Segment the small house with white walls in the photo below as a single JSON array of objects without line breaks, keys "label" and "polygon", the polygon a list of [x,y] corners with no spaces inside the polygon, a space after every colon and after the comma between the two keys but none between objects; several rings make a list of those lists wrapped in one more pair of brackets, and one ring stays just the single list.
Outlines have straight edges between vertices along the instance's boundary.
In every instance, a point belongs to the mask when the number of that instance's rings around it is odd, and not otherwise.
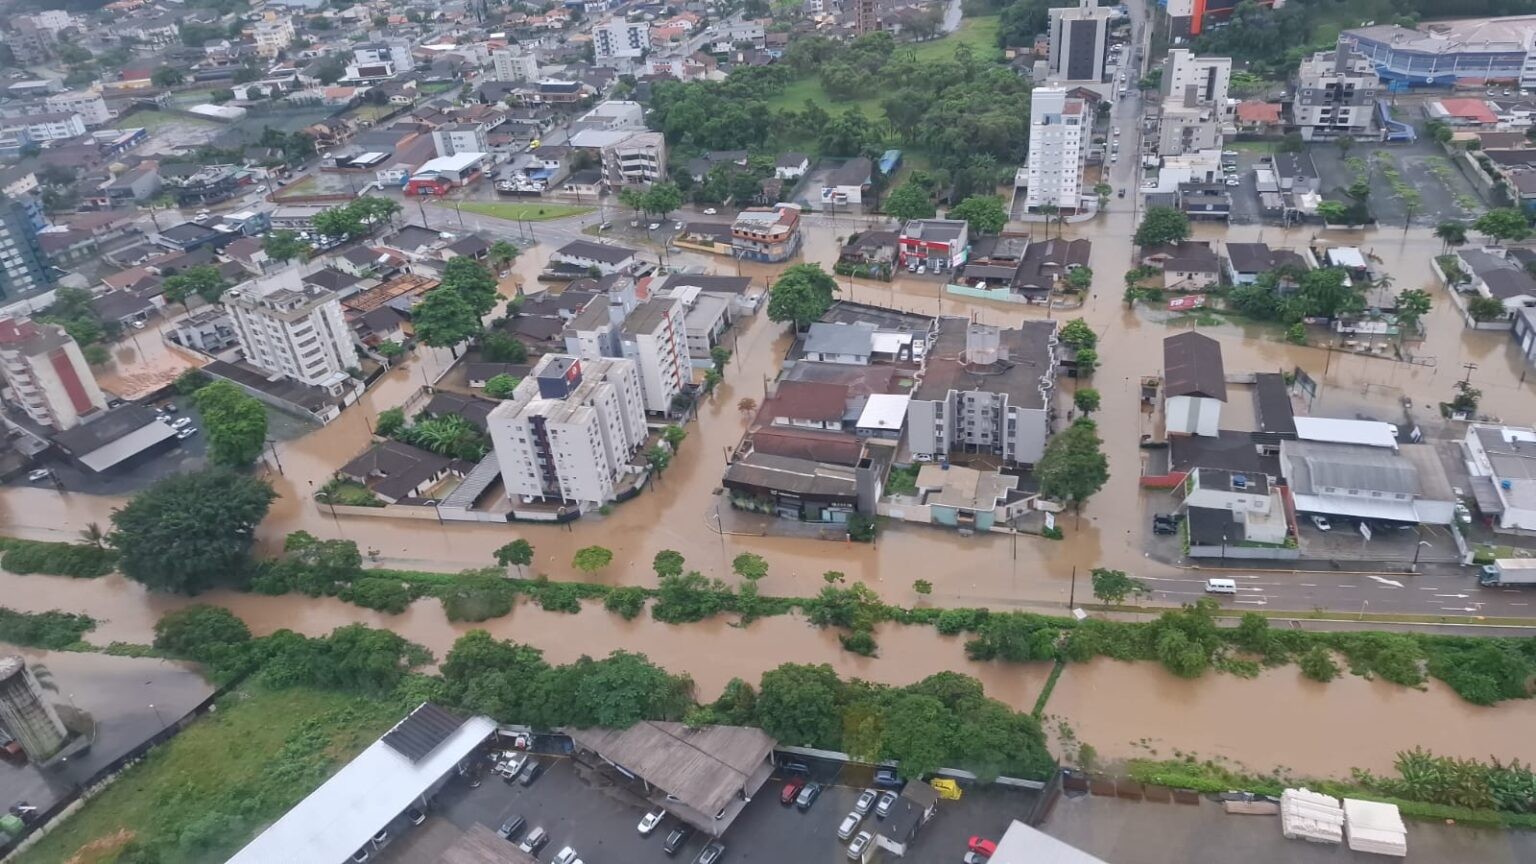
[{"label": "small house with white walls", "polygon": [[1227,399],[1225,376],[1220,343],[1214,339],[1190,330],[1164,339],[1164,406],[1167,434],[1218,437],[1221,409]]}]

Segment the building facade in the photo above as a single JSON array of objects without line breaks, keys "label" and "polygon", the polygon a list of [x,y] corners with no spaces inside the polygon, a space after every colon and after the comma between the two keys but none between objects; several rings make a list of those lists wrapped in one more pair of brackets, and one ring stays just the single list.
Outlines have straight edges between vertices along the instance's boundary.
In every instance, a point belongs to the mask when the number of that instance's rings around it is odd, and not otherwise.
[{"label": "building facade", "polygon": [[440,127],[432,132],[433,140],[438,158],[451,157],[461,153],[489,153],[490,147],[485,130],[477,123],[458,123]]},{"label": "building facade", "polygon": [[15,135],[22,138],[25,143],[39,143],[73,138],[85,134],[86,126],[80,115],[73,112],[45,112],[7,119],[0,123],[0,134]]},{"label": "building facade", "polygon": [[606,60],[620,59],[637,60],[650,50],[649,24],[642,22],[630,22],[620,19],[611,18],[595,25],[592,30],[592,40],[596,59],[600,62]]},{"label": "building facade", "polygon": [[235,332],[246,361],[268,372],[338,392],[350,378],[349,370],[358,365],[358,356],[338,298],[334,292],[303,282],[300,268],[292,268],[268,277],[253,280],[228,291],[222,299],[233,319]]},{"label": "building facade", "polygon": [[10,302],[46,290],[52,282],[47,256],[40,244],[34,208],[21,199],[0,197],[0,303]]},{"label": "building facade", "polygon": [[87,126],[97,126],[109,123],[114,118],[100,92],[91,91],[67,91],[62,93],[51,94],[45,97],[45,106],[52,112],[72,112],[78,114]]},{"label": "building facade", "polygon": [[1058,87],[1036,87],[1032,93],[1028,161],[1023,172],[1027,186],[1025,208],[1031,212],[1039,212],[1040,207],[1049,205],[1075,212],[1081,205],[1087,139],[1092,129],[1092,114],[1083,99],[1068,98],[1066,89]]},{"label": "building facade", "polygon": [[1097,5],[1090,0],[1081,0],[1077,6],[1049,9],[1048,35],[1049,39],[1048,73],[1051,82],[1100,82],[1104,73],[1110,20],[1116,14],[1111,7]]},{"label": "building facade", "polygon": [[600,149],[604,181],[612,188],[628,186],[647,186],[666,179],[667,157],[665,138],[660,132],[634,132]]},{"label": "building facade", "polygon": [[516,48],[509,47],[495,51],[492,55],[495,78],[499,81],[535,81],[538,77],[538,66],[537,59],[532,53]]},{"label": "building facade", "polygon": [[487,423],[508,497],[530,501],[574,502],[579,506],[600,506],[615,499],[622,477],[639,472],[635,462],[647,436],[639,367],[631,360],[615,358],[582,359],[563,355],[547,355],[518,386],[511,399],[502,402],[489,415]]},{"label": "building facade", "polygon": [[292,19],[287,16],[277,16],[267,20],[260,21],[254,26],[253,31],[257,54],[267,58],[274,57],[292,43],[296,34]]},{"label": "building facade", "polygon": [[1364,56],[1382,81],[1401,86],[1451,86],[1458,83],[1518,82],[1522,88],[1536,87],[1536,15],[1426,22],[1411,28],[1392,24],[1380,24],[1346,30],[1339,37],[1340,46],[1349,46]]},{"label": "building facade", "polygon": [[1334,52],[1320,52],[1303,60],[1298,69],[1292,113],[1292,120],[1305,140],[1364,135],[1372,129],[1374,102],[1381,83],[1370,61],[1363,56],[1342,47]]},{"label": "building facade", "polygon": [[8,400],[24,412],[35,423],[59,431],[75,427],[85,417],[95,412],[106,410],[106,399],[97,384],[76,342],[62,328],[25,319],[0,318],[0,378],[4,382]]},{"label": "building facade", "polygon": [[778,262],[788,260],[799,251],[801,240],[800,224],[801,214],[798,205],[781,204],[771,208],[751,209],[741,211],[731,225],[732,250],[741,259],[764,262]]}]

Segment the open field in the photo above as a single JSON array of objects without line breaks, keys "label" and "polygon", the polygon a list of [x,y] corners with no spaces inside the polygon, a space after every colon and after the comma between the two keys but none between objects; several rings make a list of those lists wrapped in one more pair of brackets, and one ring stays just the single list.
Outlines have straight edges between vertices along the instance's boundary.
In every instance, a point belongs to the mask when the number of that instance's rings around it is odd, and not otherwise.
[{"label": "open field", "polygon": [[315,788],[325,778],[398,720],[398,708],[387,701],[301,688],[276,691],[252,688],[221,700],[218,712],[199,720],[134,767],[18,859],[22,862],[115,861],[128,843],[151,848],[159,855],[133,859],[178,862],[224,860],[259,830]]},{"label": "open field", "polygon": [[110,125],[115,129],[144,128],[151,134],[164,127],[170,126],[191,127],[196,128],[200,127],[207,128],[220,126],[218,122],[182,115],[177,115],[156,111],[138,111],[119,118]]},{"label": "open field", "polygon": [[[595,208],[578,206],[544,203],[486,202],[464,202],[455,206],[462,210],[501,219],[529,221],[547,221],[581,215],[590,212]],[[451,206],[440,202],[438,206]]]}]

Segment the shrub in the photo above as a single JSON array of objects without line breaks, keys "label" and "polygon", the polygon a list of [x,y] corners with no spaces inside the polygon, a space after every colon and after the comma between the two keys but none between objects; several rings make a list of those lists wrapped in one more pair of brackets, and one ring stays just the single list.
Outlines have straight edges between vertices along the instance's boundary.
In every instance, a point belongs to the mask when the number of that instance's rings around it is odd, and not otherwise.
[{"label": "shrub", "polygon": [[622,587],[611,590],[604,599],[604,607],[609,611],[617,614],[627,620],[633,620],[643,610],[647,597],[645,590],[638,587]]},{"label": "shrub", "polygon": [[438,593],[449,621],[477,622],[506,615],[511,611],[516,595],[516,588],[498,574],[472,571],[461,575]]},{"label": "shrub", "polygon": [[56,610],[38,613],[26,613],[0,607],[0,641],[20,646],[59,650],[72,648],[82,641],[84,634],[95,628],[96,620],[87,615],[67,613]]},{"label": "shrub", "polygon": [[839,635],[839,641],[844,649],[863,656],[874,656],[877,652],[877,645],[871,633],[866,630],[859,630],[854,632]]},{"label": "shrub", "polygon": [[691,571],[683,575],[663,577],[660,581],[656,599],[651,608],[652,618],[667,623],[687,623],[703,620],[729,608],[732,594],[721,580],[709,580],[696,571]]},{"label": "shrub", "polygon": [[31,574],[36,573],[83,578],[95,578],[111,572],[116,567],[117,555],[116,550],[100,548],[94,545],[35,541],[0,537],[0,567],[17,574]]},{"label": "shrub", "polygon": [[403,613],[415,598],[410,589],[403,583],[395,579],[364,577],[356,580],[339,594],[341,599],[360,606],[393,614]]},{"label": "shrub", "polygon": [[939,614],[935,626],[941,634],[952,635],[975,630],[989,615],[988,610],[968,608],[943,609]]},{"label": "shrub", "polygon": [[581,612],[582,587],[575,583],[553,582],[546,580],[538,580],[530,584],[528,592],[539,606],[547,611],[563,612],[573,614]]},{"label": "shrub", "polygon": [[251,639],[250,631],[243,621],[226,608],[205,604],[195,604],[167,614],[156,623],[153,647],[177,656],[204,662],[214,661],[232,646],[247,642]]},{"label": "shrub", "polygon": [[1339,668],[1333,659],[1331,651],[1324,646],[1318,645],[1310,649],[1301,657],[1299,664],[1302,674],[1313,680],[1326,683],[1336,678],[1339,673]]}]

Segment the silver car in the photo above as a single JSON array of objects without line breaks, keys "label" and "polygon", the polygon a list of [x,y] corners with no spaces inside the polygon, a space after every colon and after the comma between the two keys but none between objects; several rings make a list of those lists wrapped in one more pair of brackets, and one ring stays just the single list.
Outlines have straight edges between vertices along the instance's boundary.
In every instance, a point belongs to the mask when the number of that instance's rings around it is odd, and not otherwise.
[{"label": "silver car", "polygon": [[840,825],[838,830],[837,835],[840,840],[847,840],[852,837],[862,820],[862,814],[856,812],[852,812],[846,816]]},{"label": "silver car", "polygon": [[898,798],[897,794],[892,791],[883,792],[875,808],[876,816],[882,819],[889,815]]},{"label": "silver car", "polygon": [[867,815],[877,800],[878,794],[875,789],[865,789],[860,795],[854,806],[854,811],[860,815]]},{"label": "silver car", "polygon": [[863,857],[873,838],[871,832],[865,831],[859,833],[847,847],[847,858],[857,860]]}]

